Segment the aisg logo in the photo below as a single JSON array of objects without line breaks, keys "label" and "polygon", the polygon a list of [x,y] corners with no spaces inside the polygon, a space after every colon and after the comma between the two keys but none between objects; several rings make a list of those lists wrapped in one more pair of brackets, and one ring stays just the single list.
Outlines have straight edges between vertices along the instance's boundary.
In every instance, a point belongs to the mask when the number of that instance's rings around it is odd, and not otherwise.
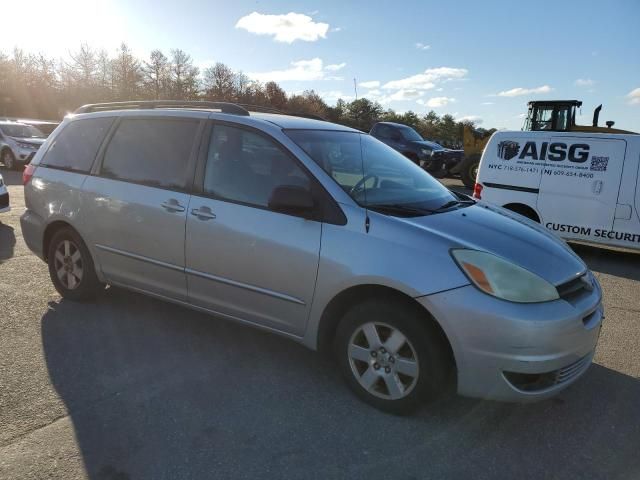
[{"label": "aisg logo", "polygon": [[512,141],[501,141],[497,146],[498,151],[497,153],[499,158],[506,160],[509,160],[513,158],[518,155],[519,150],[520,146],[519,146],[518,142]]}]

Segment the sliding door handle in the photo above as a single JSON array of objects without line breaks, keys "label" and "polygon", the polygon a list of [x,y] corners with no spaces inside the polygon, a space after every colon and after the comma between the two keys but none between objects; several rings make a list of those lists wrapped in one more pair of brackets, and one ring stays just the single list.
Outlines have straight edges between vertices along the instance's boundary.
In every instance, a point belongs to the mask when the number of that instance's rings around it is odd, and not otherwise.
[{"label": "sliding door handle", "polygon": [[191,214],[200,220],[206,220],[215,219],[216,215],[213,213],[209,207],[204,206],[197,209],[195,209],[195,208],[191,210]]},{"label": "sliding door handle", "polygon": [[185,207],[179,204],[177,200],[172,198],[166,201],[161,204],[162,208],[163,208],[169,212],[173,213],[176,212],[183,212],[185,211]]}]

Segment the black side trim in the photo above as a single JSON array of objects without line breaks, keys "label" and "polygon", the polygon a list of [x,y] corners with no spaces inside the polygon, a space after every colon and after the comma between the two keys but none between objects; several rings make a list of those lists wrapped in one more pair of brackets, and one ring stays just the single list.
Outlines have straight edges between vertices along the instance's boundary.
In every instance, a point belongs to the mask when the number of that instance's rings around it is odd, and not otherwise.
[{"label": "black side trim", "polygon": [[525,192],[539,194],[539,188],[522,187],[520,186],[502,184],[492,183],[487,183],[483,183],[484,186],[492,188],[509,190]]}]

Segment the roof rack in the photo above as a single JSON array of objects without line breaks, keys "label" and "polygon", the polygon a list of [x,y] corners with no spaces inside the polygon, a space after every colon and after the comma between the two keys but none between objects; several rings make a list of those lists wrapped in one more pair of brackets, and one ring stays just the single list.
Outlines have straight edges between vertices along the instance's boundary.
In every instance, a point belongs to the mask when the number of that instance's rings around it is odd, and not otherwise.
[{"label": "roof rack", "polygon": [[245,116],[249,116],[249,112],[241,106],[236,104],[225,102],[195,101],[167,100],[153,100],[151,101],[133,101],[87,104],[75,110],[75,114],[103,111],[133,109],[177,108],[218,109],[223,113]]},{"label": "roof rack", "polygon": [[242,107],[246,108],[248,111],[252,111],[260,113],[268,113],[299,117],[317,120],[322,121],[327,121],[326,119],[318,115],[308,113],[292,112],[286,112],[273,107],[264,106],[247,104],[238,104]]}]

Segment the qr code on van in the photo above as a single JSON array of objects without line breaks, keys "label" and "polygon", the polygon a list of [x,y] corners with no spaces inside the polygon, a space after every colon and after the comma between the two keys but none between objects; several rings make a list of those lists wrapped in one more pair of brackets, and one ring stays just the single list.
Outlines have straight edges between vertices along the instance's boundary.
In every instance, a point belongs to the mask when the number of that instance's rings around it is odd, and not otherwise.
[{"label": "qr code on van", "polygon": [[592,171],[606,171],[608,163],[609,157],[599,156],[593,156],[591,160],[591,164],[590,169]]}]

